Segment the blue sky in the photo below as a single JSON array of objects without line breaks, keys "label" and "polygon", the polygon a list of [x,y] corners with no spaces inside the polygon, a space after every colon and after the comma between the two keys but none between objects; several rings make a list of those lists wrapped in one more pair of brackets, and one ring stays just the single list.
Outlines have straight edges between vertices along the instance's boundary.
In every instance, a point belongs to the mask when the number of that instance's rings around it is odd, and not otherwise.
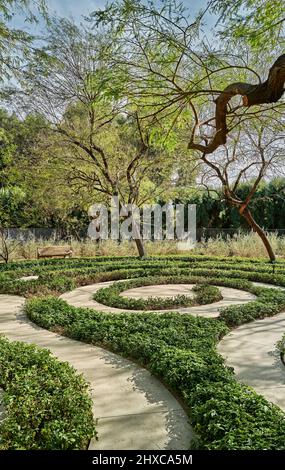
[{"label": "blue sky", "polygon": [[[72,17],[75,21],[80,21],[81,17],[99,8],[103,7],[107,4],[107,0],[45,0],[48,7],[52,12],[56,12],[59,16],[68,17]],[[17,14],[10,23],[14,27],[38,33],[41,31],[42,25],[36,26],[33,24],[32,26],[24,21],[24,16]],[[191,10],[193,7],[193,13],[195,14],[201,8],[205,7],[207,0],[184,0],[184,4]],[[208,23],[212,26],[215,19],[207,17]]]},{"label": "blue sky", "polygon": [[[107,4],[107,0],[46,0],[47,5],[53,10],[57,11],[61,16],[69,16],[70,14],[75,17],[92,11],[99,7],[102,7]],[[184,0],[184,4],[188,6],[193,6],[195,9],[203,7],[207,2],[207,0]]]},{"label": "blue sky", "polygon": [[71,16],[75,18],[79,17],[82,15],[86,15],[99,7],[103,7],[108,3],[104,0],[47,0],[46,2],[50,9],[55,11],[61,16]]}]

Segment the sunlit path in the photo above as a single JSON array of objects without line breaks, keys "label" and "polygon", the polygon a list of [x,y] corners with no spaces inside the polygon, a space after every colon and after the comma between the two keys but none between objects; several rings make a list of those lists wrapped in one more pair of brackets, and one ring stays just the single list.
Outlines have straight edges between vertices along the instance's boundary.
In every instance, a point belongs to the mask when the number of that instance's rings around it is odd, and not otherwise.
[{"label": "sunlit path", "polygon": [[43,348],[48,348],[56,357],[73,365],[85,378],[90,383],[94,405],[93,410],[97,425],[99,440],[91,442],[89,449],[139,449],[143,450],[152,449],[189,449],[192,431],[186,414],[178,402],[164,386],[146,370],[123,358],[100,348],[79,342],[42,329],[29,321],[21,311],[26,299],[17,296],[0,295],[0,332],[10,339],[36,344]]}]

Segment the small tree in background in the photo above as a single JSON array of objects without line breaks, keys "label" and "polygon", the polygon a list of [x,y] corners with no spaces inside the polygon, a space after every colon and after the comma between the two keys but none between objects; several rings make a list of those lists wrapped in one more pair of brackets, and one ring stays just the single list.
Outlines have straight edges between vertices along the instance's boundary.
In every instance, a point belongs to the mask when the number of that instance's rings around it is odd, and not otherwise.
[{"label": "small tree in background", "polygon": [[[110,60],[110,55],[113,51],[112,40],[98,30],[98,35],[65,19],[55,19],[49,26],[49,33],[45,48],[34,52],[31,57],[29,69],[24,72],[22,79],[22,88],[17,96],[27,109],[40,112],[50,124],[49,131],[53,136],[54,146],[58,148],[55,157],[62,162],[61,175],[77,191],[101,194],[104,201],[113,196],[119,196],[122,205],[134,204],[140,207],[147,202],[152,202],[168,189],[171,176],[178,166],[178,153],[176,159],[172,158],[172,143],[166,146],[161,138],[159,129],[149,125],[149,120],[139,120],[138,115],[139,103],[130,103],[125,93],[126,72],[113,70]],[[136,241],[140,256],[145,256],[145,251],[138,226]]]},{"label": "small tree in background", "polygon": [[[270,177],[280,175],[285,162],[285,153],[283,144],[284,140],[284,135],[282,121],[276,123],[272,126],[265,120],[259,120],[258,123],[254,121],[247,125],[247,129],[241,128],[232,133],[228,141],[227,145],[216,154],[198,156],[197,159],[201,160],[205,166],[204,171],[202,171],[202,181],[203,185],[213,187],[217,181],[221,184],[225,200],[229,205],[236,208],[240,216],[244,218],[250,228],[259,235],[265,247],[271,262],[275,262],[275,255],[265,231],[255,220],[252,214],[251,208],[252,200],[262,181],[265,177]],[[247,182],[247,192],[245,192],[244,182]],[[243,199],[239,196],[243,192]],[[244,191],[240,191],[242,186]]]},{"label": "small tree in background", "polygon": [[11,256],[17,249],[21,244],[19,241],[9,238],[9,234],[8,229],[2,228],[0,228],[0,259],[4,261],[7,264],[10,260]]}]

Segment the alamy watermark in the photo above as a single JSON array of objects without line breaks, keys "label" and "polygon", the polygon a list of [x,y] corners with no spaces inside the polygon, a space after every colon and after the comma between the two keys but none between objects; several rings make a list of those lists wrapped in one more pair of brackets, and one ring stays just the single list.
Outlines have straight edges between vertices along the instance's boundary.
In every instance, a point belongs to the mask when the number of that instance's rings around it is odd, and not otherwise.
[{"label": "alamy watermark", "polygon": [[90,207],[88,213],[91,219],[88,229],[88,236],[94,240],[134,240],[138,239],[145,240],[176,240],[193,244],[196,242],[196,205],[192,204],[175,204],[171,202],[164,205],[157,204],[149,205],[140,208],[133,204],[122,204],[118,197],[113,197],[109,208],[103,204],[95,204]]}]

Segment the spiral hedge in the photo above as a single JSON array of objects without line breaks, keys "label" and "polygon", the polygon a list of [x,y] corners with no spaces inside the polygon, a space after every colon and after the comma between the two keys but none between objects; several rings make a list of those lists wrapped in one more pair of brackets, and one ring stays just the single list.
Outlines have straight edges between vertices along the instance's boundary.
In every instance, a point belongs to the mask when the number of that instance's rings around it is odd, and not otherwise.
[{"label": "spiral hedge", "polygon": [[188,277],[176,276],[172,277],[168,276],[160,277],[156,276],[121,282],[116,282],[109,286],[99,289],[93,296],[94,300],[105,305],[122,309],[133,310],[153,310],[174,309],[180,307],[185,307],[213,303],[223,299],[220,290],[216,287],[203,283],[199,283],[192,288],[193,296],[188,295],[178,295],[166,298],[156,297],[150,297],[146,299],[142,298],[137,299],[133,298],[127,298],[120,294],[129,289],[145,286],[158,285],[164,285],[180,283],[188,284]]},{"label": "spiral hedge", "polygon": [[[264,282],[285,287],[285,262],[279,262],[274,266],[263,260],[256,260],[193,256],[168,256],[139,260],[135,258],[110,258],[29,261],[0,266],[0,291],[24,295],[31,297],[26,304],[26,313],[32,321],[47,329],[56,330],[69,337],[107,348],[139,362],[160,378],[181,397],[189,414],[190,420],[197,434],[197,441],[190,445],[202,449],[228,449],[237,450],[285,449],[285,414],[277,407],[256,393],[253,389],[238,382],[232,369],[226,366],[216,349],[217,342],[234,327],[241,324],[276,314],[285,309],[285,291],[254,286],[251,281]],[[246,304],[230,306],[222,309],[218,318],[205,318],[171,312],[157,316],[152,313],[126,313],[118,314],[104,313],[89,309],[76,308],[57,298],[60,293],[73,287],[105,281],[139,279],[143,278],[146,282],[153,276],[164,278],[170,277],[177,282],[202,283],[243,289],[255,294],[256,299]],[[32,281],[18,281],[19,276],[38,275],[40,279]]]}]

